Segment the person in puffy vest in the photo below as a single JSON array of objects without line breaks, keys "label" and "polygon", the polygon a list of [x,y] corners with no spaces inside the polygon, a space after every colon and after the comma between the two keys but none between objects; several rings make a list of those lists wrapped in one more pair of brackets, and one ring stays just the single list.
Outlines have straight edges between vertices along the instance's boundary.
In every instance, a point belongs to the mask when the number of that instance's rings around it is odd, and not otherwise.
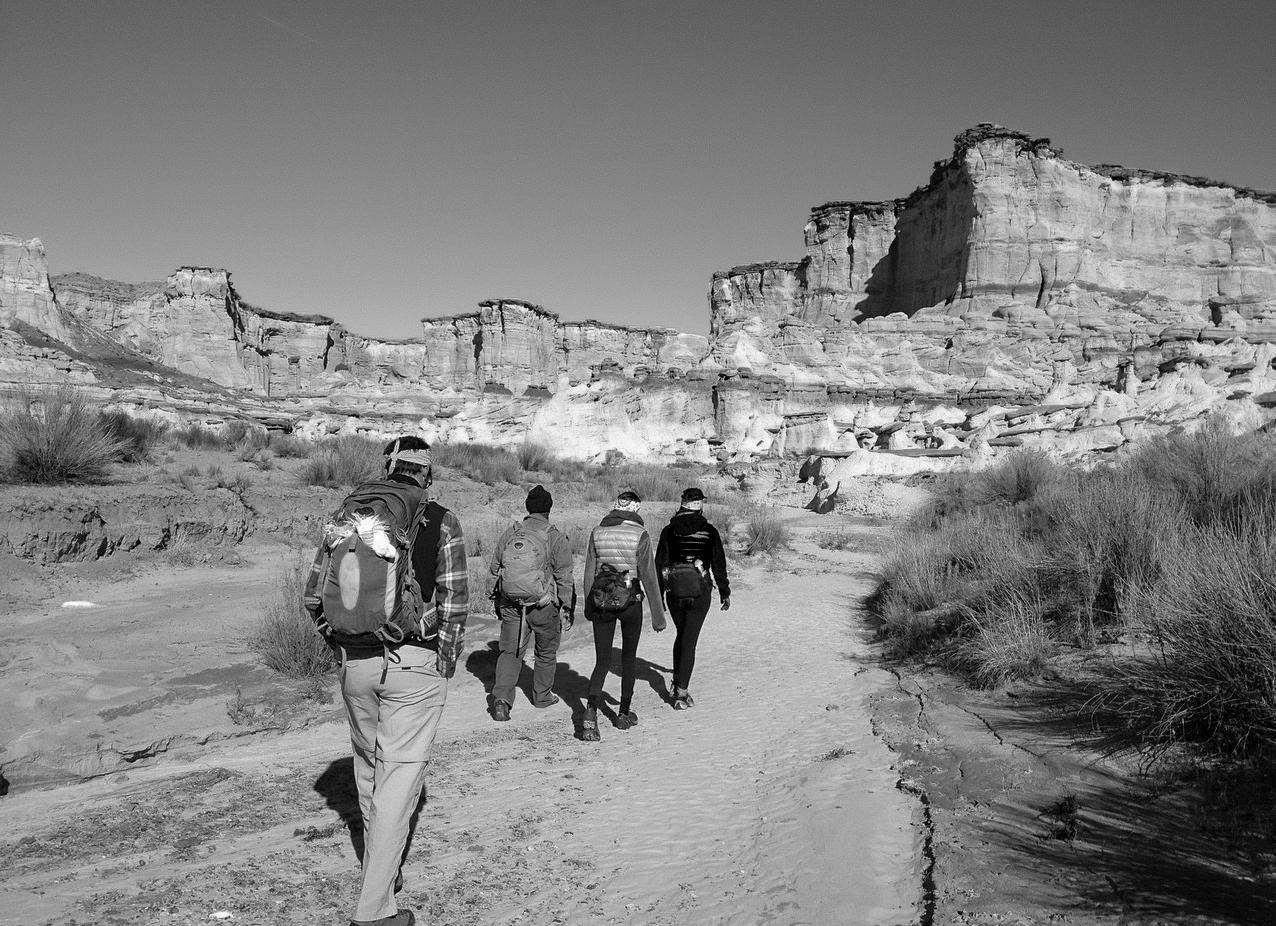
[{"label": "person in puffy vest", "polygon": [[588,701],[582,727],[582,738],[588,741],[598,741],[597,712],[602,703],[605,681],[611,665],[612,649],[616,628],[620,627],[622,643],[621,697],[615,727],[627,730],[638,722],[638,715],[631,709],[636,670],[636,654],[642,627],[643,599],[648,601],[653,630],[661,633],[666,625],[650,537],[639,512],[641,501],[636,492],[626,491],[619,494],[615,506],[592,531],[585,559],[585,616],[593,625],[596,661],[591,677]]},{"label": "person in puffy vest", "polygon": [[460,523],[453,512],[424,497],[433,477],[429,444],[417,436],[402,436],[384,448],[388,480],[419,489],[420,500],[412,522],[409,550],[414,578],[424,606],[416,629],[397,642],[339,640],[324,619],[321,600],[312,607],[312,618],[341,658],[340,683],[350,729],[354,758],[353,767],[363,825],[362,881],[352,926],[409,926],[416,921],[410,910],[399,910],[394,896],[403,886],[402,871],[417,814],[423,802],[426,765],[446,700],[448,684],[461,654],[468,609],[466,556]]},{"label": "person in puffy vest", "polygon": [[526,649],[534,637],[535,664],[531,700],[532,706],[543,709],[561,701],[552,691],[555,676],[560,635],[572,627],[576,603],[573,575],[574,562],[568,537],[549,524],[553,496],[539,484],[530,491],[524,504],[528,513],[521,523],[507,528],[497,541],[491,570],[497,578],[497,613],[501,622],[500,649],[493,692],[492,719],[508,722]]},{"label": "person in puffy vest", "polygon": [[702,514],[705,494],[698,488],[688,488],[682,493],[679,509],[661,533],[655,557],[662,590],[676,630],[673,652],[673,670],[671,704],[677,711],[689,708],[695,704],[689,692],[690,679],[694,668],[698,638],[711,604],[712,590],[716,583],[723,612],[730,608],[730,593],[725,552],[719,532]]}]

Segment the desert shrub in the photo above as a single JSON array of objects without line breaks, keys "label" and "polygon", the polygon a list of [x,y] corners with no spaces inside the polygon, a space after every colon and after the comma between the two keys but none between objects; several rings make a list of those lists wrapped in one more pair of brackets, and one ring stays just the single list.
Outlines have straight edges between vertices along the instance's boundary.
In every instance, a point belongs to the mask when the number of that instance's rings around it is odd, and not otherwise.
[{"label": "desert shrub", "polygon": [[1046,604],[1033,591],[1012,587],[985,601],[979,611],[969,612],[964,622],[963,633],[954,647],[953,663],[962,667],[978,685],[992,686],[1010,679],[1035,675],[1045,669],[1056,644],[1045,616]]},{"label": "desert shrub", "polygon": [[267,446],[277,457],[289,459],[306,458],[312,453],[313,446],[310,442],[292,435],[271,432]]},{"label": "desert shrub", "polygon": [[274,590],[256,627],[249,638],[249,648],[270,668],[290,678],[305,679],[323,675],[335,665],[331,650],[324,642],[303,606],[303,591],[311,564],[310,557],[298,554],[282,570],[276,580]]},{"label": "desert shrub", "polygon": [[241,419],[232,419],[223,424],[221,430],[221,439],[224,446],[233,447],[243,444],[251,444],[253,438],[259,430],[264,439],[264,430],[255,428],[248,422]]},{"label": "desert shrub", "polygon": [[835,530],[819,532],[815,538],[816,544],[822,549],[838,551],[844,551],[853,545],[855,535],[845,528],[840,528]]},{"label": "desert shrub", "polygon": [[107,472],[111,464],[124,456],[124,443],[111,432],[98,410],[90,405],[83,395],[67,386],[40,392],[19,391],[0,411],[0,470],[8,480],[24,483],[88,482],[101,479]]},{"label": "desert shrub", "polygon": [[1075,619],[1069,636],[1091,642],[1098,629],[1123,626],[1133,597],[1158,578],[1161,568],[1160,545],[1180,531],[1184,523],[1180,509],[1138,476],[1125,470],[1104,470],[1062,480],[1040,498],[1021,528],[1041,538],[1046,547],[1039,579],[1043,587],[1054,591],[1056,608]]},{"label": "desert shrub", "polygon": [[1276,758],[1276,541],[1276,510],[1267,509],[1243,524],[1192,526],[1166,544],[1164,566],[1156,583],[1141,593],[1137,619],[1150,644],[1144,652],[1115,671],[1100,702],[1128,720],[1154,749],[1182,740],[1206,745],[1215,750],[1238,755],[1260,752]]},{"label": "desert shrub", "polygon": [[156,449],[162,442],[170,429],[169,424],[161,420],[132,416],[120,411],[101,412],[101,420],[108,433],[121,444],[121,459],[125,462],[136,463],[145,462],[153,459]]},{"label": "desert shrub", "polygon": [[356,436],[342,436],[317,443],[313,453],[302,466],[298,475],[303,484],[322,486],[333,488],[351,488],[364,482],[383,477],[385,473],[385,461],[380,442]]},{"label": "desert shrub", "polygon": [[516,455],[520,466],[524,472],[535,471],[547,471],[553,455],[548,448],[541,444],[529,441],[519,446]]},{"label": "desert shrub", "polygon": [[1049,459],[1044,453],[1028,450],[1016,450],[1002,460],[970,477],[968,487],[968,495],[970,502],[977,506],[997,504],[1020,505],[1030,501],[1061,478],[1065,472],[1063,468]]},{"label": "desert shrub", "polygon": [[758,506],[750,515],[745,525],[745,550],[745,555],[774,554],[788,547],[791,539],[790,531],[774,508]]},{"label": "desert shrub", "polygon": [[204,476],[220,485],[224,475],[222,468],[219,464],[209,464],[204,471]]},{"label": "desert shrub", "polygon": [[635,491],[645,503],[677,501],[683,489],[699,483],[698,472],[684,467],[676,468],[651,464],[625,464],[612,467],[600,467],[587,475],[588,480],[584,488],[585,501],[603,503],[613,502],[620,492],[627,490]]},{"label": "desert shrub", "polygon": [[179,445],[188,449],[201,450],[223,449],[225,445],[220,434],[197,423],[192,422],[172,431],[172,437]]},{"label": "desert shrub", "polygon": [[432,446],[432,455],[436,464],[457,470],[480,482],[491,485],[495,485],[503,482],[517,484],[522,477],[523,467],[515,453],[486,443],[470,443],[448,444],[440,443]]},{"label": "desert shrub", "polygon": [[883,568],[882,578],[869,606],[896,657],[926,652],[947,642],[950,635],[964,633],[979,615],[994,612],[1008,598],[1037,594],[1036,568],[1042,556],[1040,547],[1014,530],[1014,515],[1003,509],[969,511],[948,517],[935,530],[913,527],[902,530]]}]

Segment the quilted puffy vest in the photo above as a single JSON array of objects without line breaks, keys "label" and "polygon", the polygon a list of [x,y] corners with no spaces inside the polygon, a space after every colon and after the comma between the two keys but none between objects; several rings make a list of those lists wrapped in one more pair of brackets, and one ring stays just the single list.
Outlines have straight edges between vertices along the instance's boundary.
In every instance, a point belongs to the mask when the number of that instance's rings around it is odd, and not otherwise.
[{"label": "quilted puffy vest", "polygon": [[637,552],[639,541],[646,529],[641,525],[627,520],[618,524],[598,527],[593,530],[593,541],[597,564],[605,563],[622,570],[627,570],[634,581],[638,580]]}]

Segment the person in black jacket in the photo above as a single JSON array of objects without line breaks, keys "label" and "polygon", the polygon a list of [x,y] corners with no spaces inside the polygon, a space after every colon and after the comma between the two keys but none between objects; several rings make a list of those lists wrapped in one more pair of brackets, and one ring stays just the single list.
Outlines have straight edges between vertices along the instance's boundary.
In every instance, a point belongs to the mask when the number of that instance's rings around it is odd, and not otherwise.
[{"label": "person in black jacket", "polygon": [[705,496],[700,488],[684,489],[678,511],[661,533],[655,558],[662,593],[676,629],[673,651],[673,673],[671,703],[677,711],[695,706],[688,689],[695,662],[696,647],[703,623],[710,607],[713,585],[718,587],[723,612],[730,608],[730,589],[727,574],[725,552],[719,531],[701,514]]}]

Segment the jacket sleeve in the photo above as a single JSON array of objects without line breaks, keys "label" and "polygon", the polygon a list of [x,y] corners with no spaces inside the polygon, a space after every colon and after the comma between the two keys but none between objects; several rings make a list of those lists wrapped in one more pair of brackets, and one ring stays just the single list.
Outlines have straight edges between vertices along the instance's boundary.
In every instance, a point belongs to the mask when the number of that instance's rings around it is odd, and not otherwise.
[{"label": "jacket sleeve", "polygon": [[730,597],[730,587],[727,572],[727,564],[724,546],[719,531],[710,524],[712,548],[711,565],[714,581],[718,589],[720,598],[725,599]]},{"label": "jacket sleeve", "polygon": [[554,577],[559,605],[573,611],[575,604],[575,593],[573,572],[574,560],[568,535],[554,529],[551,551],[551,565]]},{"label": "jacket sleeve", "polygon": [[653,555],[650,536],[645,530],[640,537],[637,549],[637,564],[642,587],[649,604],[653,626],[663,624],[665,617],[662,597]]},{"label": "jacket sleeve", "polygon": [[493,576],[499,576],[501,565],[501,557],[506,546],[514,530],[514,526],[509,526],[502,532],[497,541],[492,554],[491,559],[490,571]]},{"label": "jacket sleeve", "polygon": [[582,587],[582,594],[588,596],[593,584],[594,577],[596,569],[596,558],[594,544],[594,535],[592,531],[591,532],[586,549]]},{"label": "jacket sleeve", "polygon": [[459,660],[463,647],[464,633],[468,612],[468,569],[464,541],[459,521],[450,510],[442,519],[437,559],[435,601],[438,619],[438,641],[439,657],[453,664]]},{"label": "jacket sleeve", "polygon": [[662,596],[666,589],[666,580],[665,575],[669,564],[670,554],[670,527],[666,526],[661,532],[655,555],[655,568]]}]

